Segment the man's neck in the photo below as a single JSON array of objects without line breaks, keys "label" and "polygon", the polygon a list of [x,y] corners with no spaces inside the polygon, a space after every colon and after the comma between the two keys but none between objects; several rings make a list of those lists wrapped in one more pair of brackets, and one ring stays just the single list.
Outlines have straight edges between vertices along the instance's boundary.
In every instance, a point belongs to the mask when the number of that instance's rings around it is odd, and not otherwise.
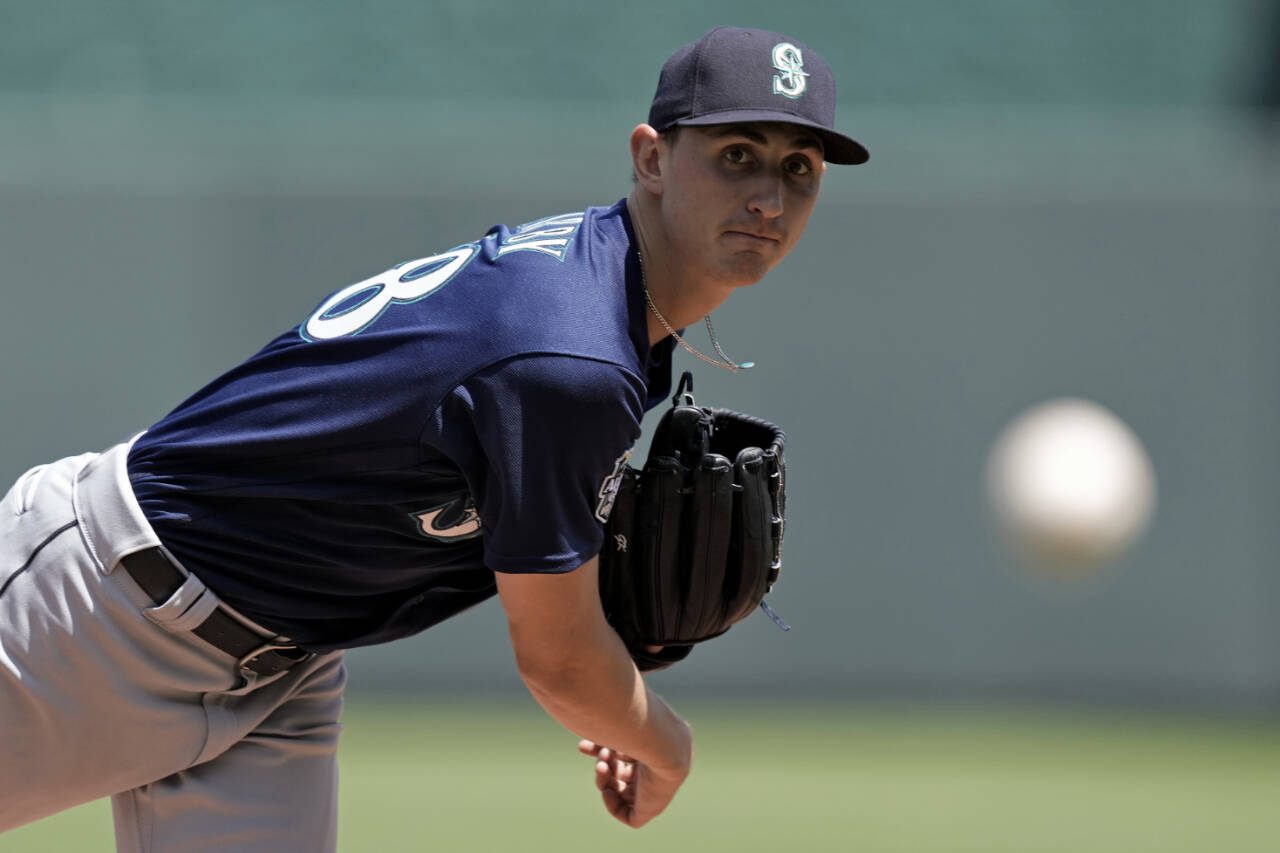
[{"label": "man's neck", "polygon": [[[657,312],[673,329],[680,329],[698,322],[725,301],[733,288],[703,279],[677,262],[668,237],[662,229],[656,199],[637,188],[632,192],[627,201],[629,214],[637,238],[645,286]],[[655,344],[670,333],[651,309],[647,320],[650,343]]]}]

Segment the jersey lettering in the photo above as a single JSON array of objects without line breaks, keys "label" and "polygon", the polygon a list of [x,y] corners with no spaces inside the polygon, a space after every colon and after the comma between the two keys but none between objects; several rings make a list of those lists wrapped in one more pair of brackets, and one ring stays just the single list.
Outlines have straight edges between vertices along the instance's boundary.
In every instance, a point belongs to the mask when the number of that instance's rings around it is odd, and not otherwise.
[{"label": "jersey lettering", "polygon": [[471,242],[438,255],[402,263],[383,273],[341,289],[323,302],[300,329],[300,335],[307,341],[320,341],[358,334],[381,316],[384,311],[393,304],[408,304],[425,298],[452,280],[476,256],[479,245]]},{"label": "jersey lettering", "polygon": [[549,255],[563,262],[570,244],[584,217],[584,213],[580,212],[546,218],[522,225],[513,230],[497,251],[498,257],[517,251],[534,251]]}]

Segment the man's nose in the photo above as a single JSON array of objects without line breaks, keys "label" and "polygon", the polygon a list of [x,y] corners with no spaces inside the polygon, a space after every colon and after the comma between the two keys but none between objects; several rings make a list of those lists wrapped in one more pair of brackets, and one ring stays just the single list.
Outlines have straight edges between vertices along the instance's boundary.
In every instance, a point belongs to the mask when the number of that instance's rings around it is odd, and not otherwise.
[{"label": "man's nose", "polygon": [[773,219],[779,217],[783,212],[783,190],[781,178],[768,177],[761,180],[758,186],[754,187],[748,202],[748,207],[750,211],[767,219]]}]

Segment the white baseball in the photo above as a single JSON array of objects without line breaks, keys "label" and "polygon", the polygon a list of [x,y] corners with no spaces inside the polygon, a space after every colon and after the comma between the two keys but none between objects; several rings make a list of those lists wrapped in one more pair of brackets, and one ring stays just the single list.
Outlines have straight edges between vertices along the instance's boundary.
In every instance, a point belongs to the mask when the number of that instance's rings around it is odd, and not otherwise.
[{"label": "white baseball", "polygon": [[1035,406],[1010,423],[992,447],[988,460],[987,483],[992,512],[1001,530],[1020,555],[1037,566],[1069,572],[1095,568],[1115,559],[1140,536],[1152,517],[1156,499],[1156,479],[1150,458],[1140,439],[1117,415],[1093,401],[1062,397]]}]

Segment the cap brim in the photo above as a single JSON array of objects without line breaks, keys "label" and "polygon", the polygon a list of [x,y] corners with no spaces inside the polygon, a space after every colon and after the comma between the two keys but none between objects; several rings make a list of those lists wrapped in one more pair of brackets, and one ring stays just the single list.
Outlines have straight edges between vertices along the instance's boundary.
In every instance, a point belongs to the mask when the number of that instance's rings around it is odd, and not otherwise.
[{"label": "cap brim", "polygon": [[749,122],[777,122],[798,125],[811,129],[823,143],[825,161],[840,165],[856,165],[866,163],[869,159],[869,151],[860,143],[853,139],[810,120],[786,112],[767,110],[731,110],[676,120],[673,125],[702,126],[730,124]]}]

